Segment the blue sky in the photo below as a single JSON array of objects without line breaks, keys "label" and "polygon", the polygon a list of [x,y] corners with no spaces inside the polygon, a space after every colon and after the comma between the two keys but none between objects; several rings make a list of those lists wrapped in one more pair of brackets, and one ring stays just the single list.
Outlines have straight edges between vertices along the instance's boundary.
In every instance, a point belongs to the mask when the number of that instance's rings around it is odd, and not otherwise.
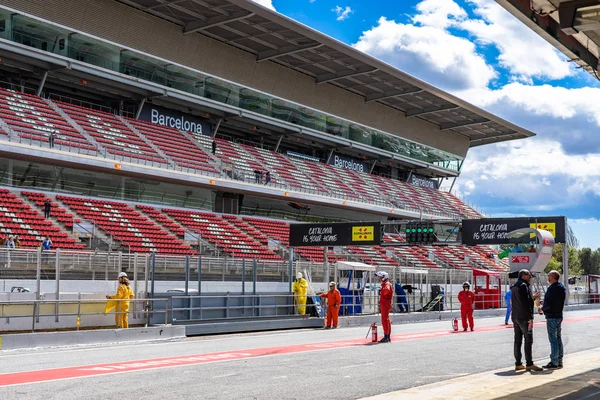
[{"label": "blue sky", "polygon": [[600,100],[600,82],[566,60],[564,56],[492,0],[254,0],[260,3],[393,65],[398,68],[536,133],[535,138],[473,148],[469,152],[461,175],[454,188],[464,200],[489,216],[566,215],[582,246],[600,248]]}]

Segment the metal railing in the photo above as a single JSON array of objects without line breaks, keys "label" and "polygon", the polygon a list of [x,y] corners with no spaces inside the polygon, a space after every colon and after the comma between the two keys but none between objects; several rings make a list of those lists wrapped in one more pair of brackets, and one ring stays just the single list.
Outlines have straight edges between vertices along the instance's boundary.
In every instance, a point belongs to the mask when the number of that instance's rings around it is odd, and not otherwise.
[{"label": "metal railing", "polygon": [[[41,139],[50,137],[50,132],[26,128],[19,128],[9,127],[7,137],[8,141],[40,148],[50,148],[57,150],[103,158],[116,162],[126,162],[143,166],[154,167],[213,178],[257,184],[254,174],[240,168],[228,166],[229,169],[217,172],[181,166],[174,161],[172,165],[167,161],[159,162],[152,159],[148,160],[139,156],[120,154],[115,154],[113,150],[107,149],[102,153],[91,144],[87,147],[73,146],[63,143],[69,139],[58,133],[52,146],[49,141]],[[384,200],[378,200],[368,199],[353,193],[343,193],[295,186],[293,187],[286,183],[277,183],[272,181],[268,184],[258,183],[266,187],[278,189],[301,194],[308,194],[378,206],[389,208],[396,208],[418,213],[421,217],[426,214],[444,217],[456,218],[458,214],[442,213],[435,209],[420,207],[415,207],[390,201],[392,200],[383,196]],[[222,168],[216,165],[217,170]]]},{"label": "metal railing", "polygon": [[[20,300],[16,301],[0,302],[0,320],[4,319],[7,323],[14,318],[31,318],[31,332],[35,332],[37,327],[40,323],[40,318],[55,317],[55,322],[59,322],[61,317],[74,317],[75,321],[73,328],[80,330],[82,317],[101,316],[105,316],[109,314],[121,315],[126,313],[119,311],[114,311],[107,313],[103,311],[88,311],[82,310],[82,305],[96,304],[105,305],[108,301],[123,302],[129,302],[134,305],[133,310],[127,312],[136,320],[141,313],[144,325],[148,325],[151,315],[164,314],[164,326],[168,325],[169,298],[157,298],[135,299],[124,300],[122,299],[81,299],[79,294],[79,299],[67,300]],[[25,306],[31,309],[31,313],[23,314],[13,314],[6,311],[13,307],[19,306]],[[166,305],[165,310],[155,309],[152,304],[164,301]],[[61,308],[70,308],[67,306],[76,306],[78,311],[72,312],[60,312]],[[53,312],[43,312],[45,304],[53,305]],[[143,304],[142,310],[136,310],[135,304]]]}]

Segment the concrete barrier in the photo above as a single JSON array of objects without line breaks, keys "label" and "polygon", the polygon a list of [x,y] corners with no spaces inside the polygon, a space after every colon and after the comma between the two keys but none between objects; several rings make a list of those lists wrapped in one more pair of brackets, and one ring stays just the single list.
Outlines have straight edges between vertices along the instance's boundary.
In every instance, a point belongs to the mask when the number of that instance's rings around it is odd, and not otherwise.
[{"label": "concrete barrier", "polygon": [[184,326],[170,326],[164,326],[141,328],[119,329],[108,329],[81,331],[25,333],[21,334],[8,334],[0,336],[0,350],[10,350],[81,345],[108,344],[144,341],[164,340],[173,339],[182,339],[186,337]]}]

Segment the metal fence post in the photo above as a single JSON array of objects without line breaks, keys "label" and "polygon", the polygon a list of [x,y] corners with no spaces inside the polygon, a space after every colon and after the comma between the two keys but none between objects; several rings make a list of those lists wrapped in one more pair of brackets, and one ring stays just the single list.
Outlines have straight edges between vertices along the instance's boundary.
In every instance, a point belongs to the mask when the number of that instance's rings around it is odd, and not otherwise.
[{"label": "metal fence post", "polygon": [[55,305],[55,322],[59,322],[59,313],[60,307],[59,303],[60,297],[60,249],[57,249],[55,253],[55,273],[56,289],[55,298],[57,301]]},{"label": "metal fence post", "polygon": [[[36,299],[38,302],[41,298],[41,257],[42,251],[40,247],[37,252],[37,258],[36,281]],[[36,315],[36,307],[39,307],[38,303],[36,302],[36,306],[35,306],[34,307],[34,320],[38,321],[39,323],[39,315]],[[39,314],[39,310],[38,308],[38,313],[37,314]],[[35,322],[34,321],[34,326],[35,326]]]},{"label": "metal fence post", "polygon": [[81,306],[81,294],[79,291],[78,296],[78,302],[77,319],[77,330],[81,329],[80,328],[80,324]]},{"label": "metal fence post", "polygon": [[151,298],[154,298],[155,288],[155,276],[156,258],[156,254],[154,251],[151,256]]}]

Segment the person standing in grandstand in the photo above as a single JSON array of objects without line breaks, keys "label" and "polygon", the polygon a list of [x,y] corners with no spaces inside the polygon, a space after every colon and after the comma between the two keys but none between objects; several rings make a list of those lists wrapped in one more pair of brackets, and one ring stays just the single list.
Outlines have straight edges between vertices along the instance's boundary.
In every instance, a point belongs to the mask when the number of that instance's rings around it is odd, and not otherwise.
[{"label": "person standing in grandstand", "polygon": [[128,322],[129,306],[130,300],[135,297],[130,285],[126,272],[119,272],[118,278],[119,286],[115,295],[105,297],[108,299],[121,300],[115,303],[115,321],[117,328],[129,328]]},{"label": "person standing in grandstand", "polygon": [[256,169],[254,170],[255,178],[255,183],[260,184],[262,180],[262,171]]},{"label": "person standing in grandstand", "polygon": [[49,146],[50,148],[54,148],[54,144],[55,136],[54,132],[51,132],[49,136]]},{"label": "person standing in grandstand", "polygon": [[504,297],[506,304],[507,309],[506,310],[505,321],[505,325],[508,325],[508,322],[511,315],[512,309],[512,304],[511,300],[512,296],[512,292],[509,288],[506,293]]},{"label": "person standing in grandstand", "polygon": [[52,242],[49,237],[50,236],[46,236],[45,240],[42,243],[42,263],[47,263],[50,250],[51,250]]},{"label": "person standing in grandstand", "polygon": [[[514,330],[514,345],[515,371],[527,370],[528,371],[541,371],[544,370],[533,363],[532,355],[534,306],[534,300],[539,297],[539,293],[532,294],[530,287],[531,273],[525,269],[521,269],[518,274],[518,281],[511,287],[512,295],[512,318]],[[525,352],[526,366],[523,366],[521,348],[524,336],[525,340],[524,351]]]},{"label": "person standing in grandstand", "polygon": [[338,325],[338,321],[339,311],[341,303],[341,294],[337,288],[335,282],[331,281],[329,284],[329,291],[320,295],[322,299],[327,299],[327,311],[326,324],[325,329],[336,329]]},{"label": "person standing in grandstand", "polygon": [[265,185],[268,185],[270,183],[271,179],[270,172],[268,171],[266,171],[265,178]]},{"label": "person standing in grandstand", "polygon": [[401,282],[400,284],[400,279],[397,279],[395,284],[394,287],[395,292],[397,301],[396,302],[397,307],[399,312],[404,313],[404,312],[408,312],[408,304],[407,300],[406,293],[402,287]]},{"label": "person standing in grandstand", "polygon": [[212,154],[215,155],[217,147],[216,139],[213,139],[212,144]]},{"label": "person standing in grandstand", "polygon": [[474,331],[473,305],[475,298],[474,293],[470,289],[470,282],[463,282],[463,291],[458,294],[458,299],[461,305],[461,315],[463,331],[467,331],[467,329],[470,325],[470,330]]},{"label": "person standing in grandstand", "polygon": [[49,199],[46,199],[45,203],[44,204],[44,216],[46,219],[50,218],[51,212],[51,207],[52,207],[51,203]]},{"label": "person standing in grandstand", "polygon": [[296,277],[297,277],[293,284],[292,289],[295,295],[296,304],[297,306],[297,310],[298,314],[302,315],[306,315],[306,303],[307,299],[308,283],[303,277],[302,273],[298,272]]},{"label": "person standing in grandstand", "polygon": [[5,243],[5,247],[8,248],[15,248],[15,244],[14,241],[13,236],[9,236],[6,242]]},{"label": "person standing in grandstand", "polygon": [[376,273],[381,285],[379,304],[380,308],[382,325],[384,333],[384,337],[378,343],[387,343],[391,342],[391,323],[389,315],[392,308],[393,294],[393,288],[388,278],[388,272],[380,271]]}]

